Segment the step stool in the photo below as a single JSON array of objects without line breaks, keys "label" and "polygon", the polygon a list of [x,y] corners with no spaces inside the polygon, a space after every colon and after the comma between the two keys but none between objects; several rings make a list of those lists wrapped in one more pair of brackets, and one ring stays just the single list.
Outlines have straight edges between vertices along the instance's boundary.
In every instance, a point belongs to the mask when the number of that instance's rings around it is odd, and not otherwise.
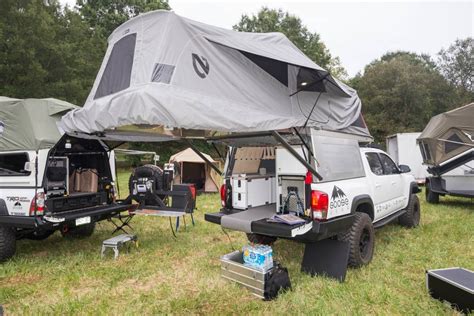
[{"label": "step stool", "polygon": [[137,247],[138,245],[137,240],[137,236],[136,235],[128,234],[122,234],[117,236],[116,236],[103,241],[101,252],[101,258],[104,257],[105,252],[107,248],[111,248],[114,252],[114,259],[118,259],[117,258],[119,254],[119,247],[129,242],[133,242]]}]

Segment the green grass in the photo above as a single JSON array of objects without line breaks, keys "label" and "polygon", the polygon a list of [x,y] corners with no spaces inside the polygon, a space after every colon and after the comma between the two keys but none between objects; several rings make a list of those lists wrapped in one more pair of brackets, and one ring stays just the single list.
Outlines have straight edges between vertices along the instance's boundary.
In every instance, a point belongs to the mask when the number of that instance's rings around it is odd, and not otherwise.
[{"label": "green grass", "polygon": [[[137,217],[131,222],[140,240],[139,248],[123,253],[116,262],[110,255],[102,260],[99,254],[101,242],[110,236],[113,225],[103,221],[91,238],[74,241],[63,239],[58,232],[43,242],[19,240],[16,257],[0,266],[0,303],[8,314],[154,314],[158,313],[241,314],[455,314],[447,305],[430,298],[425,287],[425,269],[459,266],[474,270],[474,204],[467,199],[444,198],[439,205],[426,204],[422,195],[422,225],[411,231],[394,224],[377,231],[375,256],[371,264],[362,268],[349,270],[344,284],[321,277],[311,277],[299,271],[304,245],[280,239],[274,246],[275,257],[289,269],[293,290],[283,294],[275,301],[265,302],[254,297],[247,290],[220,278],[219,257],[247,243],[243,233],[229,232],[232,244],[217,226],[204,221],[204,213],[218,210],[220,202],[217,194],[199,196],[195,227],[188,227],[179,232],[177,241],[172,236],[167,218]],[[128,175],[122,172],[119,178],[123,195],[125,194]]]}]

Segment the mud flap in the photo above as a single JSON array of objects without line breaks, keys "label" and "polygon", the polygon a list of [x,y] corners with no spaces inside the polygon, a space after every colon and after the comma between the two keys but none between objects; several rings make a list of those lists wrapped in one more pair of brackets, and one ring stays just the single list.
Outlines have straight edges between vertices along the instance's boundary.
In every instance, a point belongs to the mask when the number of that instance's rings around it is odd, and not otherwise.
[{"label": "mud flap", "polygon": [[304,255],[301,267],[301,271],[308,273],[312,276],[319,275],[324,275],[328,277],[337,279],[342,283],[345,279],[349,254],[349,243],[331,239],[326,239],[316,242],[310,243],[306,243]]}]

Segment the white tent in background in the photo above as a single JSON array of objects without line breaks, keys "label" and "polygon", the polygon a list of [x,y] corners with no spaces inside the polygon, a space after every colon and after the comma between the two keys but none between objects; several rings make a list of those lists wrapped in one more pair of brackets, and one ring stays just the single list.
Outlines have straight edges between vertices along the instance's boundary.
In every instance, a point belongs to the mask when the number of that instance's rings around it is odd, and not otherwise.
[{"label": "white tent in background", "polygon": [[[218,183],[220,183],[216,172],[210,168],[208,164],[195,152],[190,148],[188,148],[170,157],[169,163],[170,162],[178,165],[178,174],[174,179],[174,184],[189,183],[193,183],[196,185],[196,189],[206,192],[218,192],[219,188]],[[211,163],[217,163],[213,158],[206,154],[202,153]]]}]

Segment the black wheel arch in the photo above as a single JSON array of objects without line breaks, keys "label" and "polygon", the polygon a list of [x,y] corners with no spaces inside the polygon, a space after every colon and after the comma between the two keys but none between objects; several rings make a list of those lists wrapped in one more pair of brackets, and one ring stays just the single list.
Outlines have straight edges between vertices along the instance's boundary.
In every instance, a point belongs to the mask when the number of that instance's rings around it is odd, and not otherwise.
[{"label": "black wheel arch", "polygon": [[370,196],[366,194],[362,194],[357,196],[353,198],[351,209],[351,213],[354,214],[355,212],[359,212],[366,213],[370,217],[373,222],[374,218],[374,205],[372,200]]}]

